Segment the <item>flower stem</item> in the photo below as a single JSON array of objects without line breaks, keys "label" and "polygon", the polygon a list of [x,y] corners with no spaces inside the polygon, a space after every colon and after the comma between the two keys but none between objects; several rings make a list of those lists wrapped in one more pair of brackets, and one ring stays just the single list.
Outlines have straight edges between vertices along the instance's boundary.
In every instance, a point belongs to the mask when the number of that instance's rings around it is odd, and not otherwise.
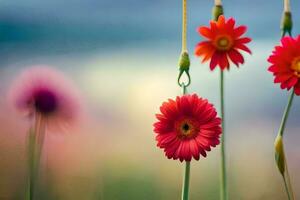
[{"label": "flower stem", "polygon": [[187,87],[183,82],[181,85],[182,89],[182,93],[183,95],[187,94]]},{"label": "flower stem", "polygon": [[[287,120],[289,115],[293,100],[294,96],[294,89],[293,89],[288,99],[288,102],[286,107],[282,118],[281,123],[279,130],[278,135],[283,136],[286,125]],[[285,158],[286,174],[287,175],[283,174],[282,175],[284,182],[286,192],[289,200],[294,200],[294,196],[292,186],[290,179],[290,176],[288,170],[288,166],[286,158],[286,155]]]},{"label": "flower stem", "polygon": [[287,193],[288,199],[288,200],[292,200],[291,197],[290,192],[289,194],[289,189],[285,176],[282,176],[283,178],[285,189]]},{"label": "flower stem", "polygon": [[221,178],[220,199],[223,200],[227,200],[227,184],[226,165],[225,144],[225,122],[224,103],[224,73],[221,69],[220,76],[220,93],[221,109],[222,127],[221,146]]},{"label": "flower stem", "polygon": [[182,198],[180,199],[184,200],[188,200],[189,198],[189,190],[190,174],[190,162],[188,161],[186,161],[184,173],[184,176],[182,190]]},{"label": "flower stem", "polygon": [[291,92],[291,93],[289,97],[288,102],[286,107],[282,118],[281,123],[279,130],[279,133],[282,137],[285,129],[286,124],[289,114],[292,104],[294,96],[294,88]]},{"label": "flower stem", "polygon": [[35,191],[36,187],[36,183],[39,171],[39,165],[41,157],[42,150],[45,132],[45,122],[41,114],[36,113],[35,120],[35,125],[34,129],[30,129],[29,134],[28,152],[29,166],[29,179],[28,194],[27,199],[32,200],[34,199]]},{"label": "flower stem", "polygon": [[295,199],[293,191],[291,182],[289,173],[288,168],[287,162],[286,164],[286,174],[285,179],[287,179],[288,187],[291,189],[289,190],[288,191],[288,196],[292,197],[291,198],[291,200],[294,200]]},{"label": "flower stem", "polygon": [[[184,200],[188,200],[189,198],[189,190],[190,174],[190,161],[186,161],[185,165],[183,181],[182,190],[182,198],[180,199]],[[187,87],[183,82],[181,85],[182,89],[182,93],[184,96],[187,92],[187,88],[185,87]]]},{"label": "flower stem", "polygon": [[28,187],[27,198],[25,199],[32,200],[33,200],[34,188],[35,183],[34,180],[34,168],[35,158],[34,160],[35,154],[35,137],[34,130],[32,129],[30,129],[28,135],[28,170],[29,176]]}]

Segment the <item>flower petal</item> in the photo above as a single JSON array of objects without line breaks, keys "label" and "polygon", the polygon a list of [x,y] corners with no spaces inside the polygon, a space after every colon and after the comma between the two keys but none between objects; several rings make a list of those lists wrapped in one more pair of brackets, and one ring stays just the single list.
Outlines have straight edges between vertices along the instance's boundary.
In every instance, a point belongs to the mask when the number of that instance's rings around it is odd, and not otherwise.
[{"label": "flower petal", "polygon": [[249,53],[250,55],[252,53],[250,49],[246,46],[242,44],[237,44],[236,43],[235,48],[240,49],[244,51]]},{"label": "flower petal", "polygon": [[240,26],[234,29],[234,37],[237,38],[241,36],[247,31],[247,27],[245,26]]},{"label": "flower petal", "polygon": [[228,55],[231,61],[237,66],[239,66],[239,63],[243,64],[244,63],[244,59],[243,57],[237,50],[233,49],[230,51],[229,51]]},{"label": "flower petal", "polygon": [[212,39],[213,37],[213,33],[212,35],[211,29],[210,29],[207,27],[199,27],[198,30],[199,34],[202,35],[202,36],[207,38],[208,39]]},{"label": "flower petal", "polygon": [[214,53],[211,59],[210,65],[210,69],[213,71],[219,62],[219,61],[221,54],[217,52],[214,52]]}]

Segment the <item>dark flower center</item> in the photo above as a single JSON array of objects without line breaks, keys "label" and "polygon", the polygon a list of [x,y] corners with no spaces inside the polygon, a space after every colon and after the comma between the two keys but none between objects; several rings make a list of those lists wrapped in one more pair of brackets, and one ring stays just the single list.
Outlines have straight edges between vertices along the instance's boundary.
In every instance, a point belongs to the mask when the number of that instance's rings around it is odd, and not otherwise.
[{"label": "dark flower center", "polygon": [[41,90],[37,92],[36,93],[33,98],[33,104],[37,112],[47,115],[54,112],[57,108],[57,99],[55,95],[50,91],[46,90]]},{"label": "dark flower center", "polygon": [[182,127],[182,128],[186,133],[188,131],[190,127],[189,126],[186,122]]},{"label": "dark flower center", "polygon": [[196,136],[199,132],[199,124],[195,119],[189,118],[183,117],[185,118],[183,118],[179,120],[175,123],[175,129],[177,133],[179,138],[192,138]]}]

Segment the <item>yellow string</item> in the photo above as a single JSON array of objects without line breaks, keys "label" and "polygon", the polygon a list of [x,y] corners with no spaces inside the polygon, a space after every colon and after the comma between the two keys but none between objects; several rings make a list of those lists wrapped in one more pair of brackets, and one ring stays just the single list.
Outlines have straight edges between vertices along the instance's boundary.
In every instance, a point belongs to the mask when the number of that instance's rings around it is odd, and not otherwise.
[{"label": "yellow string", "polygon": [[284,0],[284,12],[290,12],[291,11],[290,6],[290,1],[288,0]]},{"label": "yellow string", "polygon": [[187,0],[183,0],[182,13],[182,21],[183,19],[182,26],[182,52],[187,52]]},{"label": "yellow string", "polygon": [[215,5],[218,6],[222,5],[222,1],[220,0],[215,0]]}]

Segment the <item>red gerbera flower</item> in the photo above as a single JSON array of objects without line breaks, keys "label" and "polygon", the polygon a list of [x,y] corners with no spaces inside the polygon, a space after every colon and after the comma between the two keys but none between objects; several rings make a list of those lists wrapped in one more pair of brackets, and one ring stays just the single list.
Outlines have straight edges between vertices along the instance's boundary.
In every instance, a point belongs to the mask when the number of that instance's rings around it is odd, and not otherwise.
[{"label": "red gerbera flower", "polygon": [[206,151],[210,151],[212,146],[213,147],[219,144],[219,140],[222,130],[220,125],[222,120],[217,115],[215,108],[205,99],[200,98],[195,94],[192,95],[186,95],[176,98],[176,100],[169,99],[168,102],[164,102],[160,108],[161,114],[157,114],[156,117],[159,121],[154,124],[154,132],[157,133],[156,139],[158,147],[164,149],[166,155],[169,159],[173,158],[174,160],[178,159],[181,161],[191,161],[192,157],[197,160],[199,160],[200,154],[206,158]]},{"label": "red gerbera flower", "polygon": [[204,41],[197,44],[195,51],[195,55],[200,57],[201,56],[203,57],[202,62],[205,62],[210,59],[210,69],[213,71],[218,64],[223,71],[226,67],[228,70],[230,65],[228,59],[228,58],[237,66],[244,63],[244,59],[238,50],[242,50],[248,52],[250,55],[251,53],[250,49],[244,44],[251,42],[251,39],[247,37],[241,37],[247,30],[247,26],[241,26],[235,27],[235,20],[232,18],[226,21],[224,16],[220,16],[217,22],[213,21],[210,22],[210,27],[199,27],[198,31],[200,35],[208,39],[208,41]]},{"label": "red gerbera flower", "polygon": [[289,37],[285,37],[281,39],[281,45],[275,47],[271,55],[268,60],[271,64],[268,70],[273,73],[275,78],[273,83],[280,83],[281,88],[289,90],[293,87],[296,95],[300,95],[300,35],[295,38]]}]

